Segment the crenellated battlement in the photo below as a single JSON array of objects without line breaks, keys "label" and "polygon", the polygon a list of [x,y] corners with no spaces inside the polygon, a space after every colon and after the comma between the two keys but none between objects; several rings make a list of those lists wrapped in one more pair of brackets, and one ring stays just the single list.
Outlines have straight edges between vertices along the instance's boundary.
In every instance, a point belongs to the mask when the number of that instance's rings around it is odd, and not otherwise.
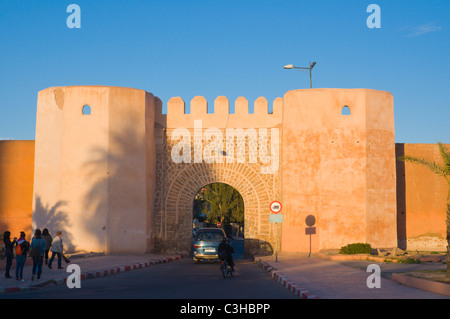
[{"label": "crenellated battlement", "polygon": [[238,97],[234,103],[234,113],[230,113],[230,103],[227,97],[223,96],[217,97],[214,101],[214,111],[208,114],[208,101],[202,96],[196,96],[190,102],[190,112],[187,113],[186,102],[180,97],[172,97],[167,103],[167,114],[162,113],[163,106],[161,101],[157,101],[156,106],[156,121],[163,126],[169,128],[185,127],[190,129],[194,124],[194,120],[202,120],[205,126],[221,128],[230,127],[274,127],[282,124],[282,114],[283,100],[280,96],[272,102],[273,108],[271,113],[269,113],[269,103],[265,97],[259,97],[253,102],[254,110],[253,114],[249,112],[249,101],[244,97]]},{"label": "crenellated battlement", "polygon": [[[185,102],[180,96],[162,101],[150,92],[136,89],[104,86],[73,86],[48,88],[39,92],[36,116],[36,140],[34,150],[33,225],[48,224],[48,207],[56,207],[62,203],[69,227],[62,230],[78,250],[103,251],[110,253],[137,253],[179,251],[188,255],[192,238],[193,214],[193,200],[200,189],[211,183],[225,183],[235,188],[242,196],[245,208],[244,227],[245,237],[277,245],[287,252],[300,252],[339,248],[351,242],[367,242],[376,247],[397,247],[396,160],[393,96],[387,92],[365,89],[302,89],[288,91],[281,97],[269,102],[264,96],[250,101],[243,97],[230,100],[222,95],[209,102],[202,95]],[[281,232],[276,231],[278,226],[270,221],[270,202],[281,199],[283,206],[283,223]],[[311,239],[302,230],[304,221],[310,214],[316,217],[317,232]],[[273,105],[273,112],[269,113],[269,105]]]}]

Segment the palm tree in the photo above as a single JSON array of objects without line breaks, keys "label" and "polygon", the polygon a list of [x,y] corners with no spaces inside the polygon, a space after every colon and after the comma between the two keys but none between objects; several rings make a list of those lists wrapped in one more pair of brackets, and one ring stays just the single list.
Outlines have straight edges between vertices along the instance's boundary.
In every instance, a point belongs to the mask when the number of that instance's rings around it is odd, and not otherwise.
[{"label": "palm tree", "polygon": [[221,222],[222,226],[225,223],[237,223],[242,227],[244,223],[244,203],[242,197],[238,191],[228,184],[220,183],[213,183],[203,187],[195,199],[194,206],[200,204],[202,205],[202,213],[207,216],[207,220],[211,223]]},{"label": "palm tree", "polygon": [[447,242],[447,272],[450,272],[450,154],[446,146],[438,141],[439,150],[443,160],[443,164],[438,163],[429,161],[423,158],[420,158],[408,156],[403,156],[398,159],[404,161],[415,163],[429,168],[433,172],[438,175],[446,179],[448,186],[447,206],[446,213],[446,222],[447,234],[446,238]]}]

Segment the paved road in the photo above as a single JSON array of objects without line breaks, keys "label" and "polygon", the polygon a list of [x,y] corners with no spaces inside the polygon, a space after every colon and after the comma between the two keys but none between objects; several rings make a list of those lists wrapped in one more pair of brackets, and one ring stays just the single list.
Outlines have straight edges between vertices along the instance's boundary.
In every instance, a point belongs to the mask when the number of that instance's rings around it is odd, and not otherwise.
[{"label": "paved road", "polygon": [[67,299],[80,298],[89,299],[94,298],[149,299],[297,299],[293,294],[269,277],[254,263],[249,260],[241,259],[236,261],[236,273],[234,278],[222,278],[218,263],[196,264],[190,259],[186,258],[169,264],[162,264],[143,269],[135,270],[107,277],[83,280],[80,289],[70,289],[65,285],[50,287],[35,291],[15,293],[3,295],[1,299],[22,298],[36,299],[41,298],[60,298]]}]

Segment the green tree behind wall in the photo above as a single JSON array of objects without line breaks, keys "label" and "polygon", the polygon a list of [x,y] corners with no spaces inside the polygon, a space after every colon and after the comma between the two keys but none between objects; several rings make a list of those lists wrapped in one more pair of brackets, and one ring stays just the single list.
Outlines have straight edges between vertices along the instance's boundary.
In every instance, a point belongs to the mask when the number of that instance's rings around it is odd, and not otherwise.
[{"label": "green tree behind wall", "polygon": [[206,221],[213,224],[220,222],[223,224],[236,223],[243,227],[244,223],[244,203],[242,197],[236,189],[229,185],[222,183],[212,183],[201,189],[195,198],[194,207],[201,211],[204,216],[206,216]]}]

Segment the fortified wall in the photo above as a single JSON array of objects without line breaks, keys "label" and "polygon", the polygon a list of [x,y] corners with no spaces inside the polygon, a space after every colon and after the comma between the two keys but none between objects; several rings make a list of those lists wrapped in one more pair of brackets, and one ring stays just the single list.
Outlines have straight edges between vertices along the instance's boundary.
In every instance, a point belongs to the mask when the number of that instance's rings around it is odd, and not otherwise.
[{"label": "fortified wall", "polygon": [[155,164],[154,139],[154,96],[141,90],[92,86],[50,88],[39,92],[37,110],[33,213],[33,228],[48,226],[55,230],[55,223],[62,227],[66,246],[88,251],[127,252],[144,252],[149,248],[148,237],[152,216],[150,208],[153,204]]},{"label": "fortified wall", "polygon": [[[29,236],[31,232],[32,206],[34,165],[34,153],[35,145],[34,141],[19,141],[5,140],[0,142],[0,232],[1,236],[7,230],[11,232],[11,238],[19,237],[20,231],[24,231]],[[3,247],[3,241],[0,246]]]},{"label": "fortified wall", "polygon": [[[402,249],[425,251],[447,251],[447,242],[446,238],[447,234],[446,222],[447,218],[446,213],[447,204],[448,184],[444,178],[432,172],[429,168],[409,162],[399,162],[397,164],[397,213],[398,247]],[[444,161],[436,144],[396,144],[396,158],[406,155],[424,159],[444,165]],[[447,149],[450,149],[450,144],[446,144]]]},{"label": "fortified wall", "polygon": [[[397,233],[411,236],[396,229],[401,223],[397,214],[398,162],[397,172],[392,94],[386,92],[363,89],[314,89],[289,91],[284,96],[271,101],[273,112],[269,113],[269,102],[262,97],[250,102],[242,97],[230,102],[225,96],[214,100],[214,113],[208,113],[208,103],[202,96],[190,100],[190,113],[186,112],[187,103],[177,96],[167,101],[167,114],[162,114],[162,102],[150,93],[137,89],[97,86],[49,87],[39,92],[38,98],[32,204],[34,228],[63,230],[66,247],[70,250],[103,251],[110,253],[139,253],[155,251],[170,251],[189,252],[192,233],[192,212],[194,196],[205,185],[215,182],[227,183],[237,189],[245,201],[245,239],[269,243],[273,248],[276,241],[282,251],[309,251],[310,237],[305,234],[305,217],[312,214],[316,220],[316,234],[311,236],[312,250],[338,248],[349,243],[366,242],[381,248],[398,246]],[[283,224],[269,223],[269,203],[274,200],[282,201]],[[254,113],[249,113],[249,103],[254,103]],[[234,104],[235,112],[230,114],[230,104]]]},{"label": "fortified wall", "polygon": [[229,184],[239,191],[244,201],[245,211],[245,238],[275,243],[274,230],[275,225],[269,223],[269,205],[272,200],[281,198],[281,174],[280,151],[282,116],[282,98],[277,98],[273,103],[273,112],[269,113],[267,100],[261,96],[254,103],[254,113],[249,114],[249,101],[243,97],[238,97],[234,103],[235,113],[230,113],[230,101],[222,96],[214,99],[214,113],[208,113],[208,104],[204,97],[198,96],[190,100],[190,113],[186,112],[186,103],[179,97],[171,98],[167,104],[167,115],[161,114],[162,104],[158,103],[155,128],[157,162],[156,175],[156,185],[160,185],[156,191],[155,203],[153,212],[154,220],[153,237],[155,241],[155,248],[159,250],[189,250],[192,234],[192,213],[194,197],[201,188],[211,183],[218,182]]},{"label": "fortified wall", "polygon": [[283,250],[292,251],[307,251],[309,247],[309,236],[305,234],[305,220],[308,215],[313,215],[317,221],[316,232],[312,239],[313,250],[338,248],[349,243],[367,242],[376,247],[393,247],[397,245],[396,230],[395,137],[393,107],[393,96],[387,92],[364,89],[314,89],[289,91],[284,96],[282,176],[282,200],[286,208],[282,239]]}]

